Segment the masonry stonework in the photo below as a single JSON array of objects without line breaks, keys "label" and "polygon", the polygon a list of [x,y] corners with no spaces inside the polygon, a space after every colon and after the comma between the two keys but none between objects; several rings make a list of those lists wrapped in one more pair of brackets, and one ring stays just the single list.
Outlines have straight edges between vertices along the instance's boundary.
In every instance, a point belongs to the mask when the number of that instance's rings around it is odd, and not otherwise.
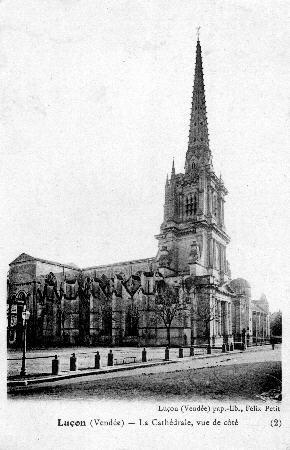
[{"label": "masonry stonework", "polygon": [[196,49],[196,60],[188,148],[186,153],[184,173],[176,173],[173,161],[171,176],[167,177],[165,187],[164,216],[157,239],[158,243],[157,255],[151,258],[101,266],[83,268],[39,259],[23,253],[10,263],[8,282],[8,300],[7,304],[8,324],[8,345],[21,347],[22,333],[22,313],[24,306],[32,313],[28,322],[27,338],[29,346],[70,345],[138,345],[142,346],[173,345],[205,345],[219,346],[224,343],[241,342],[250,345],[269,338],[269,309],[266,297],[252,301],[250,287],[247,281],[242,279],[231,280],[230,266],[225,253],[230,240],[225,227],[225,199],[227,192],[222,177],[215,175],[209,143],[202,62],[201,47],[198,39]]}]

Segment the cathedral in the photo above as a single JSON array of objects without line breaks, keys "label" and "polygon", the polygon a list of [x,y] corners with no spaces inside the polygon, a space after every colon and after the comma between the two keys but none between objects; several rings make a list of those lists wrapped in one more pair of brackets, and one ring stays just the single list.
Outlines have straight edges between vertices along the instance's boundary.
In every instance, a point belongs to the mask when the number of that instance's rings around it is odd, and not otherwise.
[{"label": "cathedral", "polygon": [[256,344],[267,341],[270,333],[268,301],[264,295],[258,300],[252,300],[250,284],[242,278],[232,280],[226,252],[230,240],[225,225],[225,199],[227,191],[222,178],[215,175],[209,141],[203,73],[201,45],[198,37],[196,48],[196,58],[188,146],[185,158],[184,173],[176,173],[173,161],[170,178],[166,179],[165,189],[164,216],[157,239],[158,249],[156,256],[151,258],[85,268],[39,259],[23,253],[11,262],[8,276],[7,327],[8,346],[20,347],[22,343],[22,312],[25,307],[31,314],[27,323],[27,344],[31,347],[59,345],[178,346],[201,345],[219,346],[233,343]]}]

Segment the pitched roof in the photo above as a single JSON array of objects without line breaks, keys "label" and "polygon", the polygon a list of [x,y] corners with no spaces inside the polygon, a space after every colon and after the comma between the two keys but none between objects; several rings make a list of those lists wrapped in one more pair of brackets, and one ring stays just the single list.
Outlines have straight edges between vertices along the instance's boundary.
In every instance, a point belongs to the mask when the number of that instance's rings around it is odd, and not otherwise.
[{"label": "pitched roof", "polygon": [[80,270],[76,265],[72,264],[63,264],[58,262],[46,260],[34,257],[29,255],[25,253],[21,253],[16,259],[12,261],[9,265],[10,266],[23,263],[26,262],[32,261],[36,261],[49,264],[55,265],[72,269],[76,270]]},{"label": "pitched roof", "polygon": [[9,264],[10,265],[16,264],[28,261],[32,261],[37,259],[25,253],[21,253],[18,257]]}]

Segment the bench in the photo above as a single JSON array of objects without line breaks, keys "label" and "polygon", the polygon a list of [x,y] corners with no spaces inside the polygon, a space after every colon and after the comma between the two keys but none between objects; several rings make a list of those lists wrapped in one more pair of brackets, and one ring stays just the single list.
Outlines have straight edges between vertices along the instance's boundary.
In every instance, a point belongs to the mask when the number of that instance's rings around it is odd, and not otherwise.
[{"label": "bench", "polygon": [[136,356],[129,356],[124,358],[123,359],[123,364],[128,364],[126,363],[134,362],[135,364],[136,360]]},{"label": "bench", "polygon": [[120,359],[118,364],[118,359],[114,359],[114,365],[123,364],[128,364],[132,362],[135,363],[136,361],[136,356],[127,356],[129,357],[124,357],[121,364]]}]

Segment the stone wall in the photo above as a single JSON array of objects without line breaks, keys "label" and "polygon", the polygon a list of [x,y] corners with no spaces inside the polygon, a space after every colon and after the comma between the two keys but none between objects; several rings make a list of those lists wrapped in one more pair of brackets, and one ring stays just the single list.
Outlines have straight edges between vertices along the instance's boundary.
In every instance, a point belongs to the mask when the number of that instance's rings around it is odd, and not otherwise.
[{"label": "stone wall", "polygon": [[[28,346],[69,345],[167,345],[167,326],[156,312],[156,296],[160,283],[178,287],[179,301],[185,305],[175,316],[170,327],[171,345],[205,344],[209,342],[206,330],[209,332],[211,345],[220,345],[233,339],[240,342],[244,329],[251,338],[252,332],[249,290],[248,283],[240,279],[223,286],[213,275],[179,275],[168,269],[163,268],[157,269],[157,263],[154,258],[88,268],[83,270],[67,265],[29,258],[22,256],[21,260],[11,264],[9,277],[8,307],[10,344],[20,346],[22,337],[21,313],[25,302],[31,314],[28,324]],[[215,309],[215,316],[208,321],[197,318],[193,313],[194,307],[199,304],[210,305]],[[267,330],[266,312],[255,324],[259,324],[260,330]],[[256,302],[256,309],[260,308],[258,302]],[[191,286],[187,291],[186,283]]]}]

